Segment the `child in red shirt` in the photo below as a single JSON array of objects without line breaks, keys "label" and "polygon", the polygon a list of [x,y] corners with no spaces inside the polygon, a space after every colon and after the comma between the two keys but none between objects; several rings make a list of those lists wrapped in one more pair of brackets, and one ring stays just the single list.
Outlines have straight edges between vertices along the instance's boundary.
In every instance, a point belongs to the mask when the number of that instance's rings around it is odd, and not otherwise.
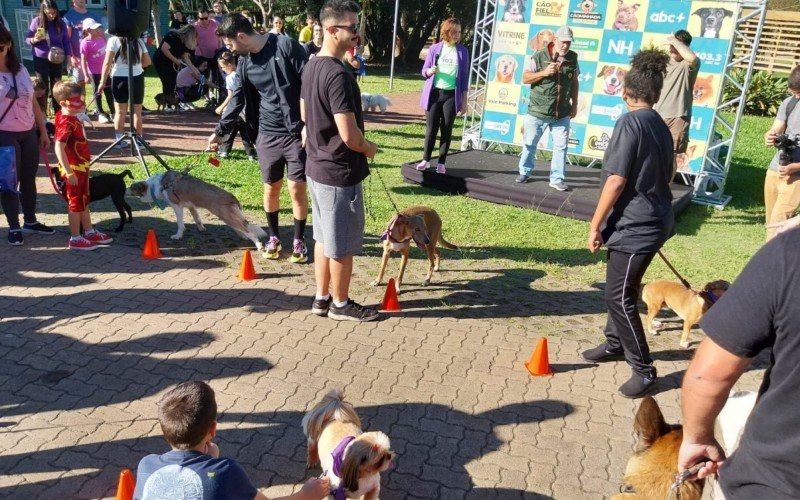
[{"label": "child in red shirt", "polygon": [[[67,247],[74,250],[95,250],[98,245],[107,245],[114,241],[110,237],[92,228],[90,213],[88,208],[89,198],[89,169],[90,153],[83,126],[77,116],[85,111],[86,105],[83,99],[84,89],[75,82],[63,80],[56,83],[53,89],[53,97],[61,105],[61,110],[55,114],[55,152],[59,162],[59,170],[65,181],[68,206],[68,217],[71,236]],[[81,235],[81,225],[86,233]]]}]

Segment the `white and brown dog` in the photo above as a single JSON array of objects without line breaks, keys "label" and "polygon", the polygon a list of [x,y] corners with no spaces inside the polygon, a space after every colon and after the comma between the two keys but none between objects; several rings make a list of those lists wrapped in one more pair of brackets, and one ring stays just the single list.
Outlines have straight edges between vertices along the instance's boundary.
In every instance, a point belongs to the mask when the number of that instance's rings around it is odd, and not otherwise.
[{"label": "white and brown dog", "polygon": [[512,83],[514,78],[514,74],[517,68],[518,63],[514,57],[507,55],[503,55],[498,58],[495,63],[495,81],[503,83]]},{"label": "white and brown dog", "polygon": [[607,95],[621,95],[624,83],[625,76],[627,72],[624,68],[614,65],[603,65],[597,77],[602,79],[602,91]]},{"label": "white and brown dog", "polygon": [[146,180],[133,183],[126,191],[126,195],[138,197],[145,202],[154,203],[158,206],[170,206],[175,212],[178,228],[177,232],[170,237],[175,241],[182,238],[185,229],[183,213],[185,207],[190,211],[199,231],[206,231],[196,208],[204,208],[216,216],[241,236],[252,241],[259,251],[263,250],[263,241],[268,236],[259,225],[250,224],[242,210],[241,205],[234,195],[218,187],[184,173],[172,170],[156,174]]},{"label": "white and brown dog", "polygon": [[390,440],[383,432],[363,432],[361,421],[351,404],[344,402],[342,390],[331,390],[319,403],[306,414],[302,420],[303,431],[308,441],[308,467],[320,464],[324,474],[330,478],[333,497],[337,500],[362,497],[366,500],[374,500],[378,498],[380,487],[380,473],[390,468],[395,455],[390,449]]}]

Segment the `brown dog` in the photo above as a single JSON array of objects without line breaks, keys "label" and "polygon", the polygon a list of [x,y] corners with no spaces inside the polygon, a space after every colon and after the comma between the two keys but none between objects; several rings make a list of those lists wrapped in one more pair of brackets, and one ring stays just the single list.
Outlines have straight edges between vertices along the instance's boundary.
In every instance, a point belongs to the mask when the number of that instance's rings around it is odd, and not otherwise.
[{"label": "brown dog", "polygon": [[426,253],[429,261],[429,268],[423,286],[429,285],[434,271],[439,271],[440,253],[437,247],[437,242],[448,249],[457,249],[459,248],[443,239],[442,232],[442,221],[437,212],[431,208],[422,206],[416,206],[407,209],[394,216],[390,221],[384,234],[381,238],[383,242],[383,253],[382,260],[378,275],[372,285],[379,285],[383,279],[387,264],[392,251],[399,251],[401,255],[400,271],[396,280],[396,289],[399,293],[409,254],[412,240]]},{"label": "brown dog", "polygon": [[[628,461],[619,495],[615,495],[612,499],[656,499],[669,498],[670,488],[674,482],[677,471],[678,455],[683,436],[682,426],[667,424],[657,403],[651,396],[647,396],[642,401],[634,419],[634,432],[637,438],[637,448],[634,454]],[[678,492],[673,492],[672,498],[679,498],[683,500],[700,500],[705,480],[685,481]]]},{"label": "brown dog", "polygon": [[173,106],[177,106],[178,102],[177,98],[174,94],[162,93],[157,93],[154,98],[156,102],[157,106],[157,111],[161,112],[165,109],[167,105]]},{"label": "brown dog", "polygon": [[717,299],[723,295],[730,285],[727,281],[721,280],[711,282],[706,284],[701,292],[689,289],[678,283],[662,280],[649,283],[643,288],[642,299],[647,306],[648,312],[646,322],[652,335],[658,335],[657,328],[661,327],[661,322],[654,320],[655,316],[665,304],[677,314],[683,321],[683,332],[681,337],[680,346],[687,349],[689,345],[688,338],[690,330]]}]

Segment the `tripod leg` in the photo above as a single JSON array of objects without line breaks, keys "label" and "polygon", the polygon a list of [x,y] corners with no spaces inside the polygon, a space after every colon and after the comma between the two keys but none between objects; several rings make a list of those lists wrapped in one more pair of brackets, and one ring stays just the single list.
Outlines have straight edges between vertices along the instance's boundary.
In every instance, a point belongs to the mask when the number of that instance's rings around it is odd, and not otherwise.
[{"label": "tripod leg", "polygon": [[125,140],[126,136],[124,135],[117,139],[109,146],[90,161],[90,166],[95,164],[98,160],[106,155],[120,143]]}]

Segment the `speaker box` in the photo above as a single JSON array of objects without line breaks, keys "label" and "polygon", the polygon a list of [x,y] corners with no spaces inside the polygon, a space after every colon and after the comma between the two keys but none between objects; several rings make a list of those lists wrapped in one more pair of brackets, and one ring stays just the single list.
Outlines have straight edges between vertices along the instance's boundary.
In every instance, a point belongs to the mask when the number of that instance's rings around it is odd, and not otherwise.
[{"label": "speaker box", "polygon": [[151,0],[108,0],[108,32],[113,35],[128,38],[139,38],[143,32],[149,28],[150,20]]}]

